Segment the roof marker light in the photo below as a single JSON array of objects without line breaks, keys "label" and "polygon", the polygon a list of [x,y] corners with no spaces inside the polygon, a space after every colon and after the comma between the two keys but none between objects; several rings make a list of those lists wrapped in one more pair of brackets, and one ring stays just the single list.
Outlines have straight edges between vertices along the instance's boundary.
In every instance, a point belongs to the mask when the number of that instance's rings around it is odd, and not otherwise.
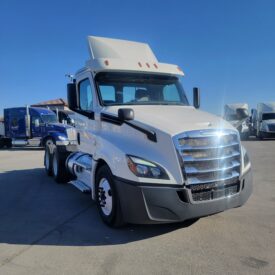
[{"label": "roof marker light", "polygon": [[143,67],[142,66],[141,62],[138,62],[139,67]]},{"label": "roof marker light", "polygon": [[158,68],[158,67],[154,62],[154,66],[157,70]]},{"label": "roof marker light", "polygon": [[181,72],[182,72],[182,70],[178,65],[177,69]]},{"label": "roof marker light", "polygon": [[146,63],[146,65],[149,69],[150,68],[150,64],[148,63]]},{"label": "roof marker light", "polygon": [[109,65],[109,61],[107,60],[105,60],[104,63],[107,67]]}]

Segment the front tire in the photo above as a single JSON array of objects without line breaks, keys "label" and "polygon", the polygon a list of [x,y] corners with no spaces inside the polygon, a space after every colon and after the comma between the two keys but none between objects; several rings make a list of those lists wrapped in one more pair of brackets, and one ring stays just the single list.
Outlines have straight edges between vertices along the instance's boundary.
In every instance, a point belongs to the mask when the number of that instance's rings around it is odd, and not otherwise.
[{"label": "front tire", "polygon": [[104,165],[105,166],[100,167],[97,173],[96,178],[95,190],[96,198],[96,202],[99,213],[104,223],[111,227],[120,227],[124,225],[124,223],[119,198],[117,191],[115,187],[113,176],[108,166]]}]

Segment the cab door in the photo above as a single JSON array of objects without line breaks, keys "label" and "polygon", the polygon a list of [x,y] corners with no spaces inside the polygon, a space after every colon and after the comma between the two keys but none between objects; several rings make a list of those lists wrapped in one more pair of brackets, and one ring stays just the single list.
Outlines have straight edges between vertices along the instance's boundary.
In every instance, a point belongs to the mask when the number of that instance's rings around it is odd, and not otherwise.
[{"label": "cab door", "polygon": [[42,123],[41,118],[38,114],[35,114],[31,115],[31,129],[32,137],[34,138],[41,137],[42,133],[41,132],[41,125]]},{"label": "cab door", "polygon": [[79,110],[76,115],[75,127],[77,131],[78,143],[80,151],[93,155],[95,148],[96,141],[95,138],[95,119],[94,112],[95,90],[94,85],[90,73],[84,74],[82,79],[77,82],[77,88],[79,99]]}]

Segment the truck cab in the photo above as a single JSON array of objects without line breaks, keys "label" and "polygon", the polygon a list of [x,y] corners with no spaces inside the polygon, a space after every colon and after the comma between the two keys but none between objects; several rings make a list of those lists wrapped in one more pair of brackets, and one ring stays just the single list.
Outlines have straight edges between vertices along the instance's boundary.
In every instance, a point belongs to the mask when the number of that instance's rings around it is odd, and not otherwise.
[{"label": "truck cab", "polygon": [[250,134],[250,130],[251,126],[249,114],[249,108],[247,103],[235,103],[233,104],[226,104],[224,107],[224,119],[226,120],[234,127],[239,131],[240,136],[242,140],[246,140],[249,138]]},{"label": "truck cab", "polygon": [[69,108],[75,112],[75,137],[77,142],[73,152],[61,150],[54,145],[45,148],[45,167],[48,174],[53,175],[57,182],[69,182],[84,192],[91,192],[92,199],[96,201],[97,207],[104,222],[110,226],[120,226],[126,222],[135,223],[158,223],[177,222],[213,214],[231,208],[240,206],[246,202],[252,191],[251,165],[245,148],[241,145],[238,131],[227,122],[211,114],[198,110],[200,104],[199,89],[194,89],[193,106],[188,100],[180,80],[184,74],[178,66],[159,62],[148,45],[143,43],[90,36],[88,40],[91,58],[82,69],[76,73],[73,82],[68,84],[68,98]]},{"label": "truck cab", "polygon": [[4,133],[2,137],[0,137],[0,147],[23,146],[44,146],[47,141],[48,140],[53,138],[57,139],[63,135],[63,139],[67,136],[66,132],[67,126],[58,123],[56,115],[53,111],[45,108],[29,107],[18,107],[16,108],[10,108],[4,109]]},{"label": "truck cab", "polygon": [[257,137],[261,139],[266,138],[274,138],[275,136],[275,102],[268,102],[266,103],[259,103],[257,106]]}]

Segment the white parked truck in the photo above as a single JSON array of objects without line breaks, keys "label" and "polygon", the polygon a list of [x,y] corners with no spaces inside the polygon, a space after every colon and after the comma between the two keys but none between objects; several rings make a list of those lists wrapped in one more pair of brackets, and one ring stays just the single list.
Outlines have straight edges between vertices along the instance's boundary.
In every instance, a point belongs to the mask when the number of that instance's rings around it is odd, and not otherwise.
[{"label": "white parked truck", "polygon": [[256,115],[256,124],[255,122],[256,130],[256,134],[258,138],[262,139],[264,138],[275,137],[275,102],[270,102],[266,103],[259,103],[257,106],[257,110],[256,112],[254,111]]},{"label": "white parked truck", "polygon": [[5,121],[1,121],[0,119],[0,137],[5,135],[4,122]]},{"label": "white parked truck", "polygon": [[73,82],[67,85],[69,108],[76,112],[74,134],[70,131],[70,137],[61,144],[47,142],[45,150],[45,164],[46,172],[54,177],[57,182],[70,182],[83,192],[91,192],[92,199],[96,201],[97,207],[104,222],[110,226],[119,226],[125,223],[164,223],[177,222],[209,215],[243,205],[251,195],[252,189],[251,165],[245,148],[241,145],[238,131],[227,122],[213,115],[199,110],[200,100],[198,88],[194,88],[194,106],[190,105],[180,81],[184,72],[177,66],[159,62],[147,44],[128,41],[89,36],[88,39],[91,58],[75,75]]},{"label": "white parked truck", "polygon": [[250,134],[250,125],[249,112],[249,108],[247,103],[235,103],[233,104],[226,104],[224,107],[224,119],[226,120],[230,123],[239,131],[241,139],[245,140],[249,138]]}]

